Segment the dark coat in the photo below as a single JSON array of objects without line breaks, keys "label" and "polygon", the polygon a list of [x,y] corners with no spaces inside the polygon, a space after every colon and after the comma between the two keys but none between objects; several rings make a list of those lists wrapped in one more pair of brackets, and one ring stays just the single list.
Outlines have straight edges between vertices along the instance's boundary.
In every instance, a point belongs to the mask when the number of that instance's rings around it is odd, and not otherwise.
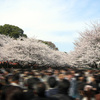
[{"label": "dark coat", "polygon": [[28,91],[24,93],[26,99],[29,100],[33,99],[34,97],[34,95],[33,90],[28,90]]},{"label": "dark coat", "polygon": [[51,97],[55,97],[59,99],[60,100],[75,100],[75,99],[71,97],[66,94],[58,94],[54,95]]},{"label": "dark coat", "polygon": [[58,93],[58,89],[56,88],[52,88],[54,89],[50,89],[46,91],[46,96],[49,97],[53,95],[59,94]]},{"label": "dark coat", "polygon": [[31,100],[60,100],[54,97],[37,97]]}]

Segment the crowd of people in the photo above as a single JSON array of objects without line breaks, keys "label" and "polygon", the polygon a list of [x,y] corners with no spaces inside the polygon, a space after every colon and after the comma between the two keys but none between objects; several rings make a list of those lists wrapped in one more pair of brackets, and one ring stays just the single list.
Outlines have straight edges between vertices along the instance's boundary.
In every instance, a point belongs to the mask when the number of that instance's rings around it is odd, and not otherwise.
[{"label": "crowd of people", "polygon": [[23,69],[5,68],[0,68],[0,99],[3,100],[100,100],[100,70],[90,70],[75,68],[76,69],[70,68],[54,69],[50,68],[46,69]]}]

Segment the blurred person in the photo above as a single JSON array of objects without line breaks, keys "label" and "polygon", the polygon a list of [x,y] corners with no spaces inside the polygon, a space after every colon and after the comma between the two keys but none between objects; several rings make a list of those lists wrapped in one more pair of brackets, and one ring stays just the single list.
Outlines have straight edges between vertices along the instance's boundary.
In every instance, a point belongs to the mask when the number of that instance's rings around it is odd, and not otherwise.
[{"label": "blurred person", "polygon": [[0,97],[1,99],[2,87],[4,86],[1,82],[0,84]]},{"label": "blurred person", "polygon": [[78,85],[78,90],[79,100],[81,100],[83,97],[83,93],[84,87],[86,84],[85,77],[83,76],[79,76],[78,78],[77,87]]},{"label": "blurred person", "polygon": [[23,88],[22,90],[20,87],[8,85],[9,86],[4,86],[2,90],[1,96],[1,100],[26,100],[23,92]]},{"label": "blurred person", "polygon": [[49,77],[47,81],[47,82],[49,86],[49,88],[46,92],[46,96],[48,96],[49,97],[58,93],[58,88],[57,87],[58,83],[55,77]]},{"label": "blurred person", "polygon": [[21,87],[19,84],[19,80],[20,78],[19,74],[16,74],[12,76],[9,82],[10,82],[10,85],[15,86]]},{"label": "blurred person", "polygon": [[59,100],[57,98],[53,97],[48,97],[45,95],[46,85],[45,86],[44,82],[38,82],[38,83],[34,85],[34,93],[36,97],[33,99],[31,100]]},{"label": "blurred person", "polygon": [[92,86],[88,85],[87,84],[84,88],[83,96],[82,100],[96,100],[94,91]]},{"label": "blurred person", "polygon": [[41,81],[37,78],[30,78],[27,80],[27,84],[28,88],[27,91],[23,92],[25,93],[25,97],[29,100],[33,99],[34,97],[34,85],[38,83],[36,82],[40,82]]},{"label": "blurred person", "polygon": [[78,91],[77,80],[75,78],[73,73],[69,71],[67,71],[65,77],[65,79],[69,81],[70,82],[69,95],[74,98],[77,99],[79,99]]},{"label": "blurred person", "polygon": [[90,83],[87,83],[92,86],[94,91],[95,95],[98,94],[98,90],[99,92],[98,88],[99,90],[98,83],[96,83],[96,80],[94,76],[91,76],[90,79]]},{"label": "blurred person", "polygon": [[59,99],[60,100],[76,100],[70,96],[69,95],[70,82],[68,80],[64,79],[63,80],[59,82],[58,87],[58,94],[51,96],[54,97],[55,97]]},{"label": "blurred person", "polygon": [[64,79],[65,75],[61,73],[58,75],[58,81],[62,81]]},{"label": "blurred person", "polygon": [[58,77],[59,73],[59,71],[58,70],[54,70],[54,74],[53,75],[56,79]]}]

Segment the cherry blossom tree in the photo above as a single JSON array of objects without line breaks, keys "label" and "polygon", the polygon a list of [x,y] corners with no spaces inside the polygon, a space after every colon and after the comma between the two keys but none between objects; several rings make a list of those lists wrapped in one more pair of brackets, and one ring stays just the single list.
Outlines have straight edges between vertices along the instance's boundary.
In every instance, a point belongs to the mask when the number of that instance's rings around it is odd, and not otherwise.
[{"label": "cherry blossom tree", "polygon": [[0,35],[0,41],[2,41],[1,45],[3,45],[0,48],[0,59],[4,61],[7,61],[20,62],[21,64],[26,63],[26,64],[28,63],[32,63],[36,62],[37,64],[42,66],[45,65],[62,66],[67,65],[67,55],[66,53],[51,49],[51,48],[43,43],[36,39],[30,38],[22,38],[22,37],[16,40],[12,38],[7,37],[9,36],[4,36]]},{"label": "cherry blossom tree", "polygon": [[3,49],[4,45],[8,44],[8,43],[13,41],[15,39],[8,37],[10,36],[0,35],[0,61],[8,58],[7,57],[6,54],[8,53],[4,53],[4,49],[5,51],[4,47]]},{"label": "cherry blossom tree", "polygon": [[82,66],[90,65],[88,66],[90,66],[95,64],[100,61],[100,24],[93,24],[92,28],[89,30],[88,28],[85,32],[81,32],[80,35],[80,36],[76,42],[75,40],[75,48],[73,52],[69,53],[69,59],[70,57],[69,62],[71,65]]}]

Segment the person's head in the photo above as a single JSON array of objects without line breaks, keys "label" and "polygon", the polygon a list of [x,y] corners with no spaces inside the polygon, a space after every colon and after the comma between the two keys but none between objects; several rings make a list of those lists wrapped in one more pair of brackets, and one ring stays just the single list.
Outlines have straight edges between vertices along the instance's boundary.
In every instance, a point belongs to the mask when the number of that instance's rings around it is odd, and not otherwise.
[{"label": "person's head", "polygon": [[34,85],[34,92],[40,97],[44,97],[45,95],[46,85],[42,82],[38,82],[38,83]]},{"label": "person's head", "polygon": [[95,82],[95,78],[93,76],[91,77],[90,78],[91,82]]},{"label": "person's head", "polygon": [[80,81],[84,81],[84,76],[79,76],[78,79]]},{"label": "person's head", "polygon": [[24,76],[28,76],[29,72],[28,71],[24,71]]},{"label": "person's head", "polygon": [[66,77],[69,81],[72,77],[73,79],[73,73],[69,71],[67,72],[66,73]]},{"label": "person's head", "polygon": [[28,89],[34,89],[34,83],[35,85],[38,81],[39,82],[41,81],[37,78],[29,78],[27,81]]},{"label": "person's head", "polygon": [[4,75],[6,76],[10,73],[8,71],[4,71]]},{"label": "person's head", "polygon": [[59,80],[63,80],[65,76],[64,74],[59,74],[58,76]]},{"label": "person's head", "polygon": [[92,86],[88,85],[87,84],[84,88],[83,95],[84,93],[84,96],[89,98],[94,97],[95,93],[94,95],[94,88]]},{"label": "person's head", "polygon": [[19,82],[20,77],[19,74],[15,74],[14,76],[13,74],[12,81],[13,82],[14,82],[18,84]]},{"label": "person's head", "polygon": [[54,75],[58,75],[59,73],[58,69],[57,71],[56,69],[54,72]]},{"label": "person's head", "polygon": [[49,77],[48,81],[48,85],[52,88],[56,87],[57,85],[57,81],[55,77]]},{"label": "person's head", "polygon": [[36,72],[35,75],[36,78],[41,78],[41,74],[38,72]]},{"label": "person's head", "polygon": [[1,100],[25,100],[24,96],[23,91],[20,87],[14,86],[9,86],[11,85],[7,86],[6,86],[2,89]]},{"label": "person's head", "polygon": [[70,82],[68,80],[64,79],[60,82],[59,81],[58,89],[61,94],[68,94],[68,93],[70,86]]},{"label": "person's head", "polygon": [[11,83],[13,79],[13,75],[8,75],[5,80],[6,82],[6,84],[10,84]]}]

